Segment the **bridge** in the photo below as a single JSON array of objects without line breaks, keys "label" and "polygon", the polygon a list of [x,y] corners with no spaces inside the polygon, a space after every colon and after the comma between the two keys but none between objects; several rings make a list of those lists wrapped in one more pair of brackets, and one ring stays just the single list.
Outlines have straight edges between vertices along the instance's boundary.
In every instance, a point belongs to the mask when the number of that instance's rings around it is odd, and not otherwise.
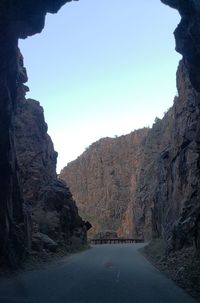
[{"label": "bridge", "polygon": [[139,239],[129,238],[125,239],[127,238],[94,238],[90,240],[90,243],[94,245],[103,244],[119,244],[136,243],[143,243],[144,241],[144,239]]}]

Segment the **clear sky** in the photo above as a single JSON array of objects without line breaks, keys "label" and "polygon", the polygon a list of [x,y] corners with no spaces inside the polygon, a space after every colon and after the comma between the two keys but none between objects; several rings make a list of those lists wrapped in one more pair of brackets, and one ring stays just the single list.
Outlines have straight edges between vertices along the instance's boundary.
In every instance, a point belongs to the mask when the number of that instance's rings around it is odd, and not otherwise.
[{"label": "clear sky", "polygon": [[20,42],[20,47],[25,59],[25,64],[29,78],[28,85],[31,91],[27,96],[39,101],[44,108],[46,121],[49,127],[49,133],[59,154],[58,161],[58,173],[61,168],[81,154],[91,143],[103,137],[126,134],[138,128],[145,126],[151,126],[156,116],[161,118],[164,112],[172,105],[176,90],[176,83],[175,74],[180,57],[174,50],[175,46],[173,31],[179,22],[180,18],[177,12],[164,5],[158,0],[95,0],[81,0],[67,4],[55,15],[47,15],[46,26],[42,34],[37,35]]}]

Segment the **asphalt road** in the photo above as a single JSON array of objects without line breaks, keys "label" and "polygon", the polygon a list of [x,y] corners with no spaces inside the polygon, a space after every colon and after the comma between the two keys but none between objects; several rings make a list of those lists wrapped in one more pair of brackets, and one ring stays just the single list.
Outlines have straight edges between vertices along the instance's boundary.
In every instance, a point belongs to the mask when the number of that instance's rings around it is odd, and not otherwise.
[{"label": "asphalt road", "polygon": [[44,269],[31,271],[19,274],[14,277],[0,280],[0,303],[98,303],[194,303],[196,302],[181,289],[176,286],[172,281],[168,279],[156,269],[138,252],[138,248],[142,246],[141,244],[129,244],[127,245],[102,245],[96,246],[89,250],[65,258],[57,264],[47,266]]}]

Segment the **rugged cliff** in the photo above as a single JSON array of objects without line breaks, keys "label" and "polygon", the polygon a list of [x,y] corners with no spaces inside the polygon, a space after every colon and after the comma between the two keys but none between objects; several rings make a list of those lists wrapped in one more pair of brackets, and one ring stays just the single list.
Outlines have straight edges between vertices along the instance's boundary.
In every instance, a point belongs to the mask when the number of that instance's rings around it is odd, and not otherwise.
[{"label": "rugged cliff", "polygon": [[78,245],[80,246],[86,243],[86,236],[87,227],[85,223],[78,214],[78,210],[70,192],[64,183],[58,180],[56,172],[57,153],[54,150],[53,144],[47,132],[47,125],[44,119],[43,109],[37,101],[25,98],[25,94],[28,89],[23,83],[27,81],[26,69],[24,68],[22,55],[19,53],[18,67],[19,71],[17,97],[14,121],[17,157],[19,168],[19,174],[24,202],[23,205],[28,217],[29,233],[29,241],[28,250],[42,251],[43,248],[54,251],[60,246],[67,248],[68,247]]},{"label": "rugged cliff", "polygon": [[169,244],[171,248],[181,248],[185,245],[190,245],[194,243],[199,248],[200,192],[199,193],[200,183],[200,169],[199,171],[200,160],[200,94],[192,87],[184,61],[180,62],[177,74],[177,82],[178,96],[175,98],[173,107],[168,111],[163,119],[157,122],[147,136],[145,150],[145,155],[136,196],[135,205],[141,205],[143,222],[141,226],[146,237],[163,237]]},{"label": "rugged cliff", "polygon": [[178,10],[181,16],[181,21],[174,33],[176,41],[176,51],[183,55],[184,63],[188,71],[191,82],[194,88],[198,91],[200,91],[200,51],[199,53],[200,45],[200,5],[198,0],[162,0],[160,1]]},{"label": "rugged cliff", "polygon": [[[22,0],[0,1],[0,100],[0,156],[0,256],[0,260],[6,260],[9,264],[18,265],[20,260],[23,256],[29,242],[28,221],[26,213],[23,209],[23,196],[21,192],[20,179],[18,173],[18,169],[15,142],[15,135],[13,117],[16,103],[18,76],[18,38],[23,38],[41,32],[44,27],[46,12],[56,13],[62,5],[63,5],[71,0],[44,0],[46,1],[32,0],[28,1]],[[200,16],[199,1],[191,0],[162,0],[162,2],[170,5],[179,10],[182,18],[179,26],[175,33],[177,45],[177,50],[182,53],[187,71],[188,70],[191,81],[196,90],[200,92],[200,55],[199,51],[200,43],[199,25]]]},{"label": "rugged cliff", "polygon": [[10,0],[12,1],[2,0],[0,3],[0,91],[0,148],[0,225],[0,262],[6,262],[10,265],[14,266],[18,266],[28,246],[29,239],[29,235],[27,223],[28,219],[26,213],[23,208],[23,197],[21,193],[20,179],[18,173],[18,168],[16,155],[15,138],[14,124],[13,120],[16,102],[17,93],[18,71],[18,38],[24,38],[28,36],[42,31],[44,26],[45,18],[47,12],[56,13],[62,5],[70,0],[61,0],[51,1],[53,0],[40,1]]},{"label": "rugged cliff", "polygon": [[149,239],[156,237],[162,237],[168,242],[169,248],[178,248],[195,243],[199,249],[200,201],[200,169],[200,94],[192,87],[187,70],[183,61],[180,61],[177,73],[177,83],[178,95],[174,100],[174,105],[168,110],[163,119],[156,119],[152,129],[145,129],[134,132],[128,135],[113,139],[109,138],[102,139],[94,144],[76,160],[62,170],[61,177],[67,181],[76,198],[83,215],[90,217],[97,230],[110,229],[117,231],[119,235],[142,237]]},{"label": "rugged cliff", "polygon": [[92,235],[103,230],[111,230],[118,231],[119,235],[131,236],[132,232],[131,226],[133,221],[132,210],[133,196],[137,186],[137,180],[140,168],[143,161],[144,153],[145,138],[149,130],[145,128],[127,135],[115,138],[104,138],[91,145],[78,159],[71,163],[61,171],[60,177],[66,181],[70,188],[78,204],[81,214],[85,219],[89,219],[93,226]]}]

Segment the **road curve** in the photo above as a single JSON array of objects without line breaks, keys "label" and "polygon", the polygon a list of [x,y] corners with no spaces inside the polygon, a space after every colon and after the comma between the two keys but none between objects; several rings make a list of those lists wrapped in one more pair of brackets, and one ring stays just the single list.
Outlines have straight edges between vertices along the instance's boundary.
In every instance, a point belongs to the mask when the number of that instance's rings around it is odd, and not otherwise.
[{"label": "road curve", "polygon": [[168,279],[150,264],[138,251],[142,244],[129,244],[125,245],[104,245],[96,246],[88,250],[65,258],[57,264],[47,266],[43,269],[22,273],[8,279],[0,279],[0,303],[100,303],[195,303],[196,301],[175,285],[172,281]]}]

